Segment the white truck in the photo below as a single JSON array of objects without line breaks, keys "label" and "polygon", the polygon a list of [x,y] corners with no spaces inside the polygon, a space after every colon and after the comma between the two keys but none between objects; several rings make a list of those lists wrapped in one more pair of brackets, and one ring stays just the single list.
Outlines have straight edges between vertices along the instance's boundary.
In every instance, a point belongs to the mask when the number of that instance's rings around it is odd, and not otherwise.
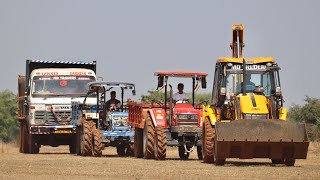
[{"label": "white truck", "polygon": [[[70,153],[76,153],[75,141],[76,122],[72,120],[71,107],[71,102],[83,102],[87,92],[87,84],[96,80],[96,61],[90,62],[47,61],[32,60],[26,60],[26,74],[18,76],[18,119],[20,122],[20,153],[39,153],[41,145],[48,145],[54,147],[61,145],[69,145]],[[96,101],[96,97],[92,96],[85,99],[88,103]]]}]

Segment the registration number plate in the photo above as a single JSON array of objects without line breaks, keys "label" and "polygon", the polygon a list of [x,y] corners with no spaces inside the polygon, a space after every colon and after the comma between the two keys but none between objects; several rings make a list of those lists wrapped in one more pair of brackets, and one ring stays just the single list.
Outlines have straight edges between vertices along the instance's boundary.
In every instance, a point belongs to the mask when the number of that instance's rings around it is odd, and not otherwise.
[{"label": "registration number plate", "polygon": [[54,133],[57,134],[67,134],[72,133],[72,130],[55,130]]}]

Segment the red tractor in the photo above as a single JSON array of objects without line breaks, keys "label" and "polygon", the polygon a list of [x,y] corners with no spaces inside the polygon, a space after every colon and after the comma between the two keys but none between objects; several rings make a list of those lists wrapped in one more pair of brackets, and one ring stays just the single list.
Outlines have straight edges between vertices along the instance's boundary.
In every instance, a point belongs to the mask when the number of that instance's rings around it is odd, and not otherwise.
[{"label": "red tractor", "polygon": [[[134,143],[134,153],[137,158],[153,159],[164,160],[166,157],[166,146],[178,146],[180,159],[188,159],[190,154],[196,146],[198,154],[198,158],[202,160],[202,110],[200,104],[195,104],[194,100],[195,92],[199,87],[206,88],[206,79],[207,73],[200,72],[180,71],[162,71],[158,72],[155,72],[155,76],[158,76],[158,88],[163,89],[164,87],[164,99],[162,103],[155,100],[150,103],[143,103],[129,102],[129,122],[135,130]],[[172,93],[172,86],[168,82],[168,77],[187,78],[192,78],[192,95],[191,102],[185,100],[181,101],[173,102]],[[168,93],[168,86],[170,87],[169,94]]]}]

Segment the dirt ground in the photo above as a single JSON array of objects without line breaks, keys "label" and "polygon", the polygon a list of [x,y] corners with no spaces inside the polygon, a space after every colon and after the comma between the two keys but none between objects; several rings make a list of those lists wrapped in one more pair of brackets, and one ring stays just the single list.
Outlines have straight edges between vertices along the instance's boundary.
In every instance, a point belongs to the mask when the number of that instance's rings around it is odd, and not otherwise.
[{"label": "dirt ground", "polygon": [[138,159],[130,157],[126,158],[121,158],[117,157],[115,148],[106,148],[103,152],[103,158],[83,157],[68,154],[68,146],[63,146],[55,148],[51,147],[41,147],[39,154],[20,154],[16,145],[8,145],[0,142],[0,179],[320,179],[320,144],[311,144],[309,151],[307,160],[296,160],[296,167],[288,167],[281,165],[273,166],[268,159],[238,160],[240,159],[227,159],[226,165],[222,167],[203,163],[197,159],[196,151],[192,153],[189,160],[178,160],[178,148],[169,148],[167,154],[168,160],[162,161]]}]

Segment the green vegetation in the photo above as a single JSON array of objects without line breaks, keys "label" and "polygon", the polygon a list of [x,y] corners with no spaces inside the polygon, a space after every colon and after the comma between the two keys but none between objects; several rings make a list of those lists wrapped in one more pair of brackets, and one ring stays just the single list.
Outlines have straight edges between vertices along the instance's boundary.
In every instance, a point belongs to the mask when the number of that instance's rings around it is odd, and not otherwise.
[{"label": "green vegetation", "polygon": [[319,141],[320,139],[320,99],[308,97],[308,96],[304,99],[305,103],[304,105],[299,105],[295,104],[291,107],[289,109],[288,114],[288,118],[297,122],[305,122],[307,125],[307,129],[308,135],[310,140],[315,141]]},{"label": "green vegetation", "polygon": [[12,92],[8,90],[7,90],[0,92],[0,139],[4,142],[9,142],[17,139],[19,131],[18,121],[17,118],[16,114],[17,108],[17,96]]}]

